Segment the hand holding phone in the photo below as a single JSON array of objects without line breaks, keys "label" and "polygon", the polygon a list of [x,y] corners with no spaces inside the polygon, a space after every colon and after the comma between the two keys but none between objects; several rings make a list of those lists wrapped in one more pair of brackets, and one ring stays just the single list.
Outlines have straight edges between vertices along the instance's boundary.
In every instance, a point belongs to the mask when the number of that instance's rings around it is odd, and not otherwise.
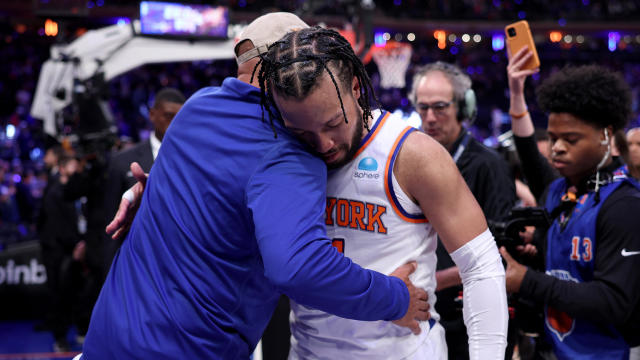
[{"label": "hand holding phone", "polygon": [[521,68],[521,70],[529,70],[538,68],[540,65],[539,59],[528,23],[525,19],[508,25],[505,28],[506,40],[509,56],[513,56],[524,47],[528,47],[528,50],[532,52],[532,56],[530,58]]}]

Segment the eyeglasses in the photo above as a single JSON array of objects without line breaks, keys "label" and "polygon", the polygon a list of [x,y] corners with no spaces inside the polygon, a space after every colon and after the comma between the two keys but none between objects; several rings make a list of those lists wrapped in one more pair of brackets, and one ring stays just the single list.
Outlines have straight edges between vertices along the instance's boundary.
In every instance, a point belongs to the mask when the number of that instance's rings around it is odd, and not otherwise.
[{"label": "eyeglasses", "polygon": [[420,103],[417,104],[417,111],[420,112],[427,113],[429,109],[432,109],[435,115],[443,115],[448,107],[453,103],[453,99],[452,101],[446,102],[441,101],[430,104]]}]

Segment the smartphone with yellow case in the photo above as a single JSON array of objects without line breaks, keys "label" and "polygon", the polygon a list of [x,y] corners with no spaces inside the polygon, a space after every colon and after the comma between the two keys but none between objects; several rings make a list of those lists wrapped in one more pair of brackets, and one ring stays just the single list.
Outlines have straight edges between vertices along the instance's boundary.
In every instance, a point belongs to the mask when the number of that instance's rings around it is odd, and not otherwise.
[{"label": "smartphone with yellow case", "polygon": [[508,25],[505,27],[506,43],[511,57],[521,49],[526,46],[529,50],[533,52],[533,56],[525,63],[522,69],[534,69],[539,67],[540,63],[528,22],[525,19]]}]

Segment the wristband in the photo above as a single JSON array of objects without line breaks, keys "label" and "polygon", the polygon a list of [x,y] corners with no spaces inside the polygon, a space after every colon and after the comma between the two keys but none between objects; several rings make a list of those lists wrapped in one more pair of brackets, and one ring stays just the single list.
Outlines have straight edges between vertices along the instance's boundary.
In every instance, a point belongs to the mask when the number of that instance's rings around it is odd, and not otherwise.
[{"label": "wristband", "polygon": [[509,115],[514,119],[519,119],[524,117],[529,114],[528,110],[526,110],[522,113],[518,114],[514,114],[513,112],[509,111]]}]

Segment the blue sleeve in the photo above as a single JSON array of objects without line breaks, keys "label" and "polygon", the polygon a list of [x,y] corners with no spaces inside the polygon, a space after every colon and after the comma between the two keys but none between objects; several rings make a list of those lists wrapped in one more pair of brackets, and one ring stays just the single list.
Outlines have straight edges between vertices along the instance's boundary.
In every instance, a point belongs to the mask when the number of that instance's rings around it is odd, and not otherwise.
[{"label": "blue sleeve", "polygon": [[340,253],[329,242],[324,223],[324,214],[326,203],[326,166],[319,160],[295,145],[286,145],[287,149],[281,148],[273,154],[267,155],[260,169],[256,171],[248,185],[246,199],[255,227],[255,234],[262,257],[266,277],[282,292],[297,302],[341,317],[362,320],[393,320],[401,318],[407,311],[409,299],[408,289],[400,279],[362,268]]}]

